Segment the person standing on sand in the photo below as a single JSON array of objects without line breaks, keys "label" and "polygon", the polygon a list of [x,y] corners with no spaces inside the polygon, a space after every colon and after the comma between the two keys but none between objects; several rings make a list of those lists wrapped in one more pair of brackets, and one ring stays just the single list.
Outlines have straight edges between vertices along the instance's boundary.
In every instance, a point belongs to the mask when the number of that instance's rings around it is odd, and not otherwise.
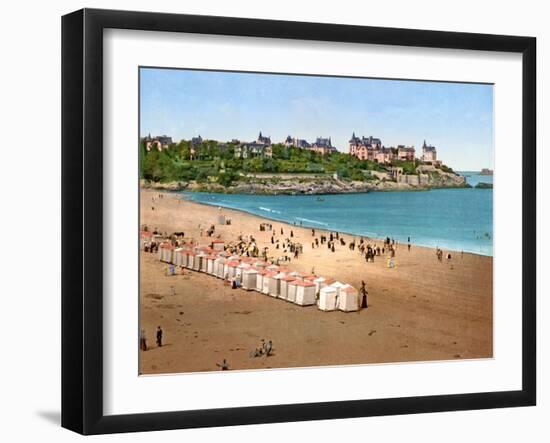
[{"label": "person standing on sand", "polygon": [[363,280],[361,283],[361,287],[360,291],[362,298],[361,304],[361,308],[368,308],[368,301],[367,299],[368,293],[366,288],[366,284]]},{"label": "person standing on sand", "polygon": [[221,368],[222,372],[223,370],[227,370],[229,369],[229,365],[225,358],[222,362],[223,363],[216,363],[217,366]]},{"label": "person standing on sand", "polygon": [[157,327],[156,338],[156,342],[158,347],[162,347],[162,342],[163,332],[160,326]]},{"label": "person standing on sand", "polygon": [[146,337],[146,333],[144,329],[141,329],[140,332],[140,348],[142,351],[146,351],[147,350]]}]

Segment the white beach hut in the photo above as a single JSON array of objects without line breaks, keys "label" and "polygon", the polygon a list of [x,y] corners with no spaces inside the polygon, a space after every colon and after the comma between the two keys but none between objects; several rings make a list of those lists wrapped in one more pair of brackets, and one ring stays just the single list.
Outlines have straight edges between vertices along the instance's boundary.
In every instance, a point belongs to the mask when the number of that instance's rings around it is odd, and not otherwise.
[{"label": "white beach hut", "polygon": [[173,261],[174,265],[179,266],[184,266],[183,264],[186,259],[183,248],[176,248],[174,251],[174,257]]},{"label": "white beach hut", "polygon": [[286,300],[294,303],[296,301],[297,285],[298,283],[302,281],[303,280],[297,279],[296,278],[292,281],[288,282],[287,289]]},{"label": "white beach hut", "polygon": [[295,303],[299,305],[304,306],[314,305],[316,302],[315,284],[310,281],[305,280],[303,281],[295,281],[296,290]]},{"label": "white beach hut", "polygon": [[243,289],[250,290],[255,290],[256,288],[256,282],[258,271],[251,267],[244,270],[243,269],[242,278],[242,285]]},{"label": "white beach hut", "polygon": [[189,269],[194,269],[194,264],[196,256],[196,253],[190,250],[188,251],[186,251],[187,261],[187,265],[185,266]]},{"label": "white beach hut", "polygon": [[338,295],[339,297],[341,288],[345,287],[347,285],[338,281],[336,281],[329,285],[337,290],[337,297]]},{"label": "white beach hut", "polygon": [[207,263],[207,268],[206,272],[211,275],[215,275],[215,262],[217,258],[218,257],[214,255],[210,255],[206,257]]},{"label": "white beach hut", "polygon": [[270,276],[268,284],[269,286],[268,290],[268,294],[273,297],[279,297],[280,293],[281,284],[281,280],[286,277],[286,273],[280,273]]},{"label": "white beach hut", "polygon": [[320,290],[319,301],[319,309],[325,311],[333,311],[338,308],[337,303],[337,288],[330,286],[326,286]]},{"label": "white beach hut", "polygon": [[236,277],[236,270],[240,263],[238,260],[227,260],[224,265],[224,279],[226,276],[229,280]]},{"label": "white beach hut", "polygon": [[159,246],[159,256],[160,260],[166,263],[172,263],[173,257],[174,246],[168,243],[164,243]]},{"label": "white beach hut", "polygon": [[277,272],[273,271],[266,271],[263,278],[263,283],[262,287],[261,292],[265,294],[269,294],[270,282],[273,276],[277,275]]},{"label": "white beach hut", "polygon": [[318,295],[321,289],[326,286],[326,278],[324,277],[318,277],[312,282],[315,284],[316,290],[316,294]]},{"label": "white beach hut", "polygon": [[215,261],[215,273],[216,277],[220,278],[224,278],[224,266],[226,259],[225,257],[218,257]]},{"label": "white beach hut", "polygon": [[236,277],[237,277],[242,280],[243,271],[252,267],[249,264],[241,262],[237,267],[236,270]]},{"label": "white beach hut", "polygon": [[289,283],[295,281],[296,279],[295,277],[288,275],[285,276],[285,277],[280,280],[280,289],[279,298],[286,300],[288,299],[288,287]]},{"label": "white beach hut", "polygon": [[193,270],[197,271],[201,271],[203,266],[204,257],[207,255],[201,252],[195,255],[195,257],[193,265]]},{"label": "white beach hut", "polygon": [[259,270],[256,277],[256,291],[258,292],[262,292],[263,288],[263,281],[267,271],[263,270]]},{"label": "white beach hut", "polygon": [[357,311],[360,309],[360,301],[359,297],[358,292],[355,288],[350,285],[346,285],[340,289],[339,300],[338,304],[339,304],[338,308],[342,311],[346,312]]}]

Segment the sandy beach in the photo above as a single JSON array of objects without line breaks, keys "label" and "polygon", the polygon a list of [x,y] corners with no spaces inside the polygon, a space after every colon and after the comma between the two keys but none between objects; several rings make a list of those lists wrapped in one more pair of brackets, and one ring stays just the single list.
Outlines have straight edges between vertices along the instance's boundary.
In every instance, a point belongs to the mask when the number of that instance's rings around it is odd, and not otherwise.
[{"label": "sandy beach", "polygon": [[[140,324],[147,334],[148,350],[140,352],[140,373],[149,374],[220,370],[217,364],[226,359],[231,370],[459,359],[490,358],[493,352],[492,257],[453,251],[451,261],[438,262],[434,249],[413,245],[410,252],[405,244],[397,247],[396,268],[390,269],[382,257],[376,257],[375,263],[367,263],[358,251],[337,244],[334,254],[325,245],[312,249],[312,230],[273,221],[274,235],[281,240],[294,233],[293,241],[302,242],[304,252],[288,266],[293,270],[330,277],[359,288],[362,280],[366,281],[369,292],[369,307],[358,312],[322,312],[315,306],[303,307],[256,292],[230,288],[221,280],[203,273],[185,270],[183,275],[166,276],[166,264],[159,262],[157,254],[141,252]],[[270,255],[283,255],[271,245],[271,231],[259,231],[259,224],[268,220],[235,210],[223,209],[223,214],[232,221],[231,225],[216,224],[218,208],[180,199],[178,194],[163,193],[163,198],[157,198],[159,191],[141,189],[141,225],[164,232],[185,231],[185,237],[206,246],[213,240],[200,232],[215,223],[215,235],[228,242],[236,240],[239,235],[254,235],[260,248],[270,246]],[[252,358],[249,353],[261,344],[261,339],[273,341],[274,355]],[[154,337],[157,326],[161,326],[164,332],[163,347],[156,347]],[[347,242],[353,239],[352,235],[342,234]],[[381,246],[383,241],[368,240]]]}]

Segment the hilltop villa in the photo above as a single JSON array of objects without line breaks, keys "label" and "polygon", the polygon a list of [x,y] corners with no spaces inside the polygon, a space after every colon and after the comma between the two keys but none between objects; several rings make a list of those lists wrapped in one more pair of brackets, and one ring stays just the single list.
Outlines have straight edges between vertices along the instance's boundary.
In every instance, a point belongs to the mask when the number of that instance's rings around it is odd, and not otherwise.
[{"label": "hilltop villa", "polygon": [[285,147],[295,147],[310,150],[318,153],[322,155],[338,151],[334,147],[331,142],[331,137],[326,138],[318,137],[314,143],[310,143],[304,139],[292,138],[289,134],[284,142]]},{"label": "hilltop villa", "polygon": [[[369,160],[384,164],[388,164],[396,160],[403,161],[414,161],[416,157],[415,152],[415,148],[412,146],[398,145],[397,148],[393,147],[385,147],[380,139],[372,136],[366,137],[357,137],[354,132],[349,142],[349,154],[355,156],[361,160]],[[422,155],[420,159],[423,162],[431,163],[435,165],[441,165],[441,161],[437,159],[437,151],[435,147],[431,145],[427,145],[425,140],[422,149]]]},{"label": "hilltop villa", "polygon": [[270,137],[263,136],[260,130],[257,140],[252,142],[243,142],[235,147],[235,157],[238,158],[266,157],[271,158],[272,156],[272,152],[271,141]]},{"label": "hilltop villa", "polygon": [[435,165],[439,165],[442,163],[441,160],[437,160],[437,152],[436,147],[431,145],[427,145],[425,139],[422,148],[422,155],[421,160],[424,162],[430,162]]},{"label": "hilltop villa", "polygon": [[154,148],[160,151],[167,149],[173,142],[171,137],[165,135],[153,137],[152,138],[150,134],[142,139],[145,144],[146,151],[150,151]]}]

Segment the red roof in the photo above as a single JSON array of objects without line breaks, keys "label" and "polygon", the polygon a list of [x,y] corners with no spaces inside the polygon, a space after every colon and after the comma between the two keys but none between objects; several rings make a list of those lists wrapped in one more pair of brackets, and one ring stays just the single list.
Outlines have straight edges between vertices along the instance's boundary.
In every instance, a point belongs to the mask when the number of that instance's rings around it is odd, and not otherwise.
[{"label": "red roof", "polygon": [[354,287],[350,286],[347,286],[340,289],[340,292],[344,291],[342,292],[357,292],[357,291]]},{"label": "red roof", "polygon": [[175,249],[175,247],[168,243],[162,243],[159,247],[163,249]]},{"label": "red roof", "polygon": [[213,240],[212,243],[225,243],[224,240],[218,239],[217,240]]},{"label": "red roof", "polygon": [[278,274],[278,272],[274,271],[266,271],[265,274],[266,277],[272,277]]},{"label": "red roof", "polygon": [[282,279],[283,280],[287,282],[291,282],[296,280],[297,279],[293,276],[287,276]]},{"label": "red roof", "polygon": [[231,261],[227,261],[226,260],[225,265],[230,266],[237,266],[241,263],[237,260],[229,260]]},{"label": "red roof", "polygon": [[151,232],[147,231],[141,231],[140,233],[141,237],[151,237],[154,235]]},{"label": "red roof", "polygon": [[315,284],[309,281],[297,280],[290,284],[293,284],[297,286],[310,287],[314,287],[315,285]]}]

